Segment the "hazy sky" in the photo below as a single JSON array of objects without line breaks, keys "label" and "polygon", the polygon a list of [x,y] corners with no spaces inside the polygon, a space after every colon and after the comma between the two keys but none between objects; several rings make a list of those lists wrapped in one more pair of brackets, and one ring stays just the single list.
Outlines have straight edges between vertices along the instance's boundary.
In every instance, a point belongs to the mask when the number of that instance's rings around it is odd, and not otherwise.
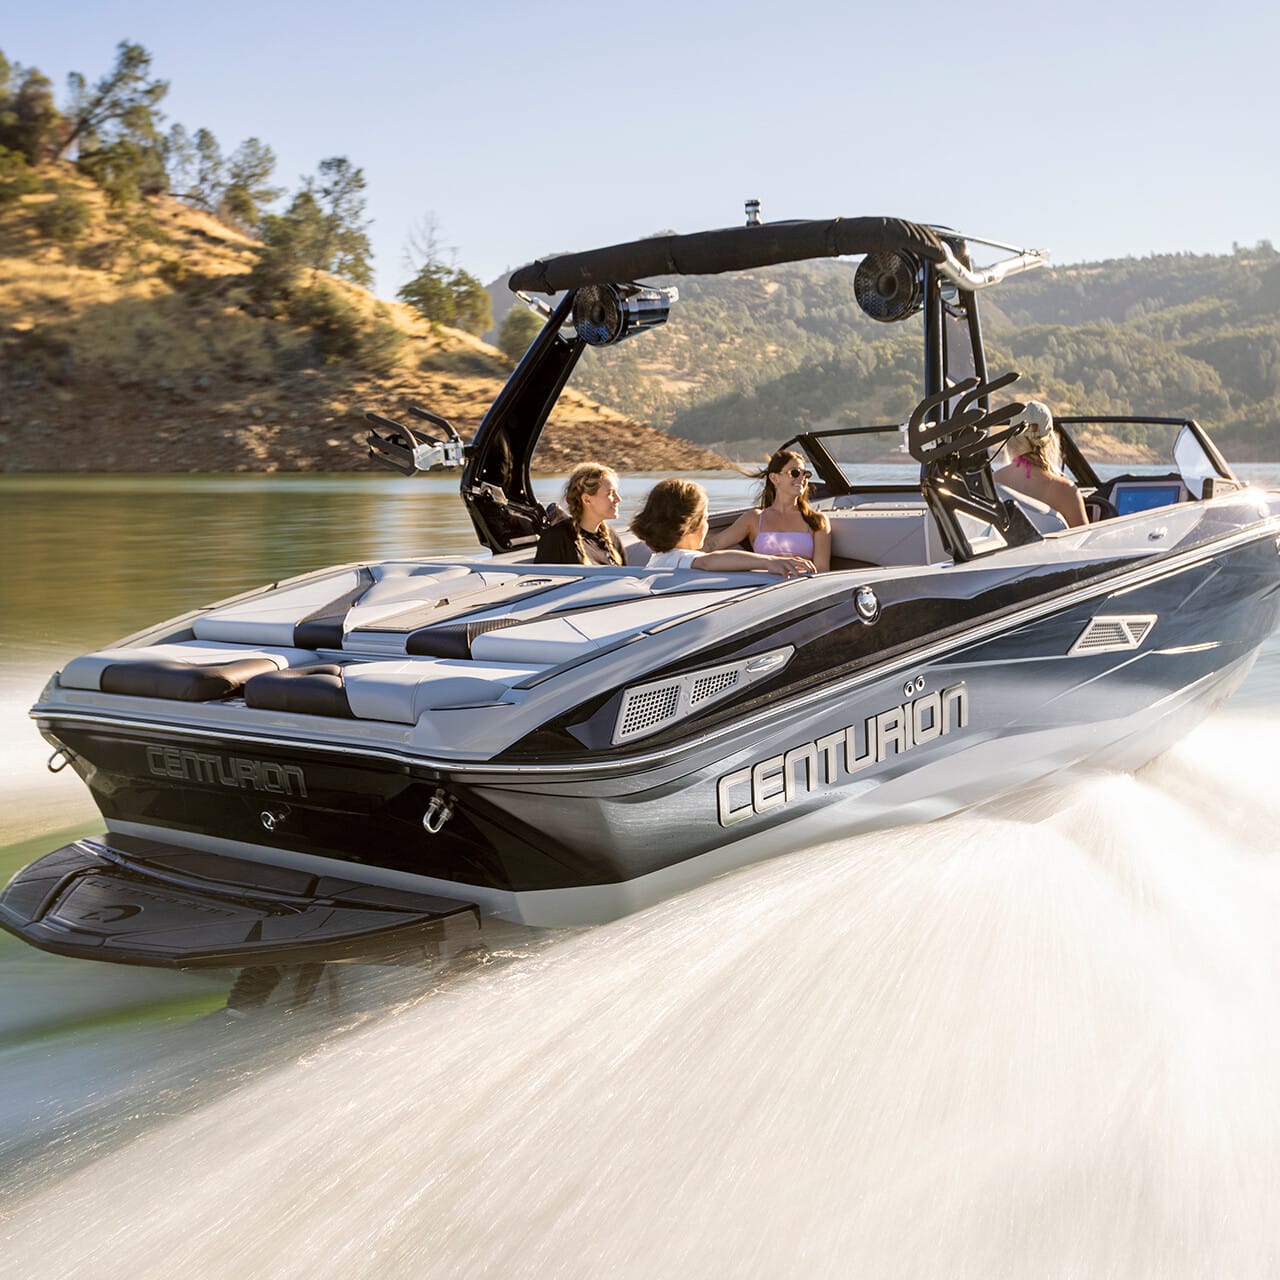
[{"label": "hazy sky", "polygon": [[1054,4],[901,0],[872,7],[843,0],[646,0],[628,5],[499,0],[374,0],[185,4],[168,0],[51,1],[10,7],[0,27],[0,48],[12,60],[45,71],[65,101],[65,74],[74,68],[94,81],[109,68],[121,38],[143,43],[171,90],[163,106],[170,121],[211,129],[227,152],[253,134],[275,149],[279,183],[291,189],[325,157],[345,154],[366,173],[378,292],[389,297],[406,277],[402,252],[413,224],[432,211],[459,264],[487,281],[535,256],[632,239],[666,228],[687,231],[739,223],[745,197],[759,196],[766,219],[890,213],[1051,251],[1057,263],[1163,251],[1227,252],[1234,241],[1280,240],[1280,173],[1275,162],[1280,77],[1273,66],[1280,30],[1276,9],[1239,0],[1156,5],[1088,0]]}]

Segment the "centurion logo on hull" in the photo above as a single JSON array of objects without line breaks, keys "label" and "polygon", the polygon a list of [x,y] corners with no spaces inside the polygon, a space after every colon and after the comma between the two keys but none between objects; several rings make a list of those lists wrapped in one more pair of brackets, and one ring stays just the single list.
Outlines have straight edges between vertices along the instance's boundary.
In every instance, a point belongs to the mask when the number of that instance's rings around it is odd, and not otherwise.
[{"label": "centurion logo on hull", "polygon": [[[885,761],[891,752],[900,755],[966,726],[969,722],[968,693],[962,681],[943,690],[910,699],[890,709],[868,717],[860,724],[849,726],[722,776],[717,783],[717,805],[720,825],[728,826],[787,804],[802,795],[833,786],[871,766]],[[923,676],[904,686],[904,693],[923,692]]]},{"label": "centurion logo on hull", "polygon": [[171,779],[215,784],[281,795],[307,796],[304,772],[300,767],[262,760],[222,755],[186,749],[152,746],[147,748],[147,760],[150,773],[154,776]]}]

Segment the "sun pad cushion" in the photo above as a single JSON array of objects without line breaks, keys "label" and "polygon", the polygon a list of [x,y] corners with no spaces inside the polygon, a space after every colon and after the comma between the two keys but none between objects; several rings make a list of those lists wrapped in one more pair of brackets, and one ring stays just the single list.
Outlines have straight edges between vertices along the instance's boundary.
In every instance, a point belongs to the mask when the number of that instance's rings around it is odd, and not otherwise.
[{"label": "sun pad cushion", "polygon": [[431,710],[490,704],[500,699],[514,683],[539,671],[541,667],[525,664],[484,663],[446,660],[408,659],[399,661],[380,661],[353,663],[343,668],[345,693],[353,714],[358,718],[415,724],[422,715]]}]

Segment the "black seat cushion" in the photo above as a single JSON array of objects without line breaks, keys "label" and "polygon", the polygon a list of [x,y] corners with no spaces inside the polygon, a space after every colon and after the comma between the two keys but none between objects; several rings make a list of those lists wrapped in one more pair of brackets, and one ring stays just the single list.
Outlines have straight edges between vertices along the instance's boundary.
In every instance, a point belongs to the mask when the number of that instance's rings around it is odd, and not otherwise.
[{"label": "black seat cushion", "polygon": [[335,663],[305,667],[291,668],[257,676],[244,685],[245,704],[251,708],[344,718],[355,718],[346,695],[341,667]]},{"label": "black seat cushion", "polygon": [[327,603],[300,620],[295,626],[293,644],[301,649],[342,648],[345,621],[348,610],[356,604],[375,582],[372,572],[364,565],[356,570],[356,584],[334,600]]},{"label": "black seat cushion", "polygon": [[199,664],[163,659],[112,664],[102,670],[99,685],[102,691],[115,694],[189,701],[218,700],[238,693],[248,680],[266,673],[277,673],[276,663],[266,658],[246,658],[223,663]]},{"label": "black seat cushion", "polygon": [[471,645],[478,635],[536,620],[529,617],[497,617],[474,621],[439,624],[411,632],[406,640],[406,653],[412,656],[425,656],[453,659],[470,659]]}]

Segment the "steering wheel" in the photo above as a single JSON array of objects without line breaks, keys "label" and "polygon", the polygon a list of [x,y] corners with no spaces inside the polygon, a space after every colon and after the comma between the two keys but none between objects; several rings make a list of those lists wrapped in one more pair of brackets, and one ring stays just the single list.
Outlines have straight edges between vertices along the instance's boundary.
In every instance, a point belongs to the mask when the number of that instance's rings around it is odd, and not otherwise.
[{"label": "steering wheel", "polygon": [[1084,498],[1084,505],[1087,517],[1090,523],[1096,523],[1100,521],[1117,517],[1119,513],[1111,501],[1096,494]]}]

